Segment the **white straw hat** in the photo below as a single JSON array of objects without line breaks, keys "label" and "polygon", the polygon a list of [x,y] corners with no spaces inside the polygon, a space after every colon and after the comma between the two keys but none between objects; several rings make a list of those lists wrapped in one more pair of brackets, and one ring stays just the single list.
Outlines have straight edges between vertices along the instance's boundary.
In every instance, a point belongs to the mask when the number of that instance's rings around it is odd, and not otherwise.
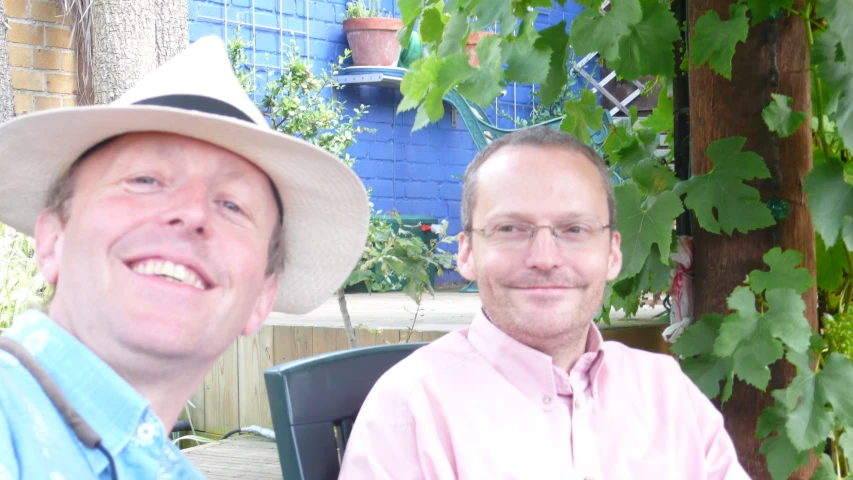
[{"label": "white straw hat", "polygon": [[[273,131],[251,99],[246,95],[234,74],[223,41],[216,37],[204,37],[139,81],[137,85],[111,104],[52,110],[20,116],[0,126],[0,221],[30,236],[51,184],[87,150],[105,139],[130,132],[166,132],[205,141],[246,158],[267,174],[276,186],[283,204],[283,245],[285,260],[279,295],[273,310],[295,314],[306,313],[318,307],[345,282],[364,249],[368,229],[369,205],[363,184],[354,172],[333,155],[302,140]],[[265,250],[256,254],[267,256]]]}]

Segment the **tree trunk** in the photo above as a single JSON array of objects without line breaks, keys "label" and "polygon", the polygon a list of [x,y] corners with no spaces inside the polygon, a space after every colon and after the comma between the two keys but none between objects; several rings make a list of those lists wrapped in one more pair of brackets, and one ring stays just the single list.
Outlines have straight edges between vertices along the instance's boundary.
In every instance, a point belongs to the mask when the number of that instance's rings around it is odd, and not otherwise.
[{"label": "tree trunk", "polygon": [[156,28],[156,63],[158,67],[186,48],[189,44],[188,35],[188,0],[155,0]]},{"label": "tree trunk", "polygon": [[155,23],[156,2],[152,0],[95,0],[92,9],[92,65],[95,104],[104,104],[115,100],[156,67],[156,46]]},{"label": "tree trunk", "polygon": [[[697,318],[712,312],[727,313],[726,298],[751,270],[764,267],[762,256],[774,246],[801,251],[804,258],[803,266],[815,275],[814,230],[801,186],[812,165],[812,144],[808,121],[792,136],[781,140],[767,129],[761,117],[761,111],[770,100],[770,92],[793,96],[795,110],[811,113],[810,94],[809,51],[803,20],[782,15],[779,21],[769,20],[750,28],[747,44],[738,44],[733,61],[732,80],[728,81],[705,66],[689,70],[692,174],[706,174],[713,166],[704,153],[711,142],[730,136],[743,136],[747,138],[744,149],[754,151],[764,158],[774,178],[754,183],[764,201],[776,198],[787,200],[791,207],[791,215],[776,226],[744,235],[736,233],[731,236],[711,234],[693,223],[695,313]],[[727,428],[736,446],[740,461],[753,479],[769,478],[764,456],[759,453],[760,440],[754,438],[757,420],[762,410],[774,403],[769,391],[785,387],[796,374],[793,366],[781,362],[771,367],[772,379],[765,394],[739,381],[735,385],[732,397],[722,408]],[[702,14],[712,8],[724,19],[729,19],[729,0],[695,0],[689,3],[689,24],[691,29]],[[807,317],[813,329],[817,329],[817,295],[814,287],[804,294]],[[792,478],[807,478],[815,466],[814,459],[809,468],[798,471]],[[802,10],[804,1],[798,0],[793,8]]]},{"label": "tree trunk", "polygon": [[11,72],[9,62],[7,32],[8,34],[7,19],[4,6],[2,0],[0,0],[0,122],[3,122],[14,117],[15,113],[14,106],[14,99],[11,81]]}]

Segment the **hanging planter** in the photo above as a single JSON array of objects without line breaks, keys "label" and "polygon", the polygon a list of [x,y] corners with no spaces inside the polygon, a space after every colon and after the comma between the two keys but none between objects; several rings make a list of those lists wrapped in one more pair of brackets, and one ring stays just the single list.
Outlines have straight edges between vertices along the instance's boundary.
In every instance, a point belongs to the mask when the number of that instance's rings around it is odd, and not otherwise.
[{"label": "hanging planter", "polygon": [[477,45],[481,39],[487,36],[496,35],[491,32],[482,31],[478,32],[474,32],[469,35],[466,42],[465,50],[469,58],[469,64],[473,67],[479,67],[479,61],[476,49]]},{"label": "hanging planter", "polygon": [[401,51],[401,46],[397,37],[397,32],[403,28],[402,19],[379,16],[378,9],[366,7],[363,2],[348,2],[347,17],[343,22],[343,27],[355,66],[371,66],[396,67]]}]

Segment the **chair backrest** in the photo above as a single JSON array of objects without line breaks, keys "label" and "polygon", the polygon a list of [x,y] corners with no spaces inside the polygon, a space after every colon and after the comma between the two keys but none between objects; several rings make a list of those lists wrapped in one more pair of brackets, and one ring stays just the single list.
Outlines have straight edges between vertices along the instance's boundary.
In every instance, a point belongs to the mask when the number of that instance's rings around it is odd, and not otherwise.
[{"label": "chair backrest", "polygon": [[371,388],[383,373],[426,343],[408,343],[360,348],[323,354],[278,365],[266,370],[264,374],[276,438],[277,447],[284,480],[335,480],[339,473],[341,459],[355,418]]}]

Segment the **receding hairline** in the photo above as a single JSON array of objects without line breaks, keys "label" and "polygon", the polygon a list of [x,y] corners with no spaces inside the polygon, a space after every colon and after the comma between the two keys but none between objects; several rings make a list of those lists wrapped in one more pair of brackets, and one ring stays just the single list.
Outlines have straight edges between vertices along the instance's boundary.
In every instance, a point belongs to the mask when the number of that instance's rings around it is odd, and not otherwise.
[{"label": "receding hairline", "polygon": [[615,199],[611,177],[607,165],[594,149],[576,138],[564,132],[543,126],[536,126],[517,131],[493,141],[477,154],[466,170],[463,180],[463,191],[461,205],[462,232],[468,232],[473,228],[472,221],[473,211],[476,206],[478,175],[481,168],[488,160],[501,152],[507,147],[533,147],[545,149],[563,150],[569,153],[575,153],[585,158],[597,170],[607,201],[609,224],[613,225],[616,221],[615,208]]}]

